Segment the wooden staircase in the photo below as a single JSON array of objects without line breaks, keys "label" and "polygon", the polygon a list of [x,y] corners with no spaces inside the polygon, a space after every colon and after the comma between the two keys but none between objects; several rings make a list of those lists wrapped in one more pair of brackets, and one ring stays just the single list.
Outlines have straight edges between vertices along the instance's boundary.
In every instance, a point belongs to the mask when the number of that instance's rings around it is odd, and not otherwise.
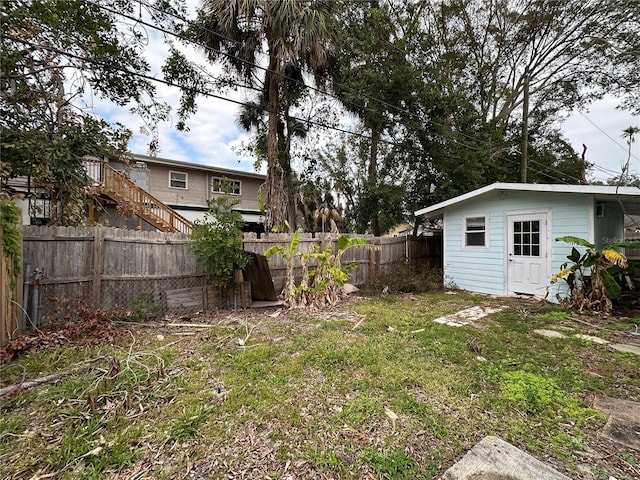
[{"label": "wooden staircase", "polygon": [[[126,177],[124,173],[113,168],[103,161],[85,159],[84,164],[88,175],[93,181],[92,195],[103,195],[114,201],[124,210],[132,213],[161,231],[166,232],[177,232],[190,234],[193,228],[191,222],[179,214]],[[90,210],[90,222],[92,215]]]}]

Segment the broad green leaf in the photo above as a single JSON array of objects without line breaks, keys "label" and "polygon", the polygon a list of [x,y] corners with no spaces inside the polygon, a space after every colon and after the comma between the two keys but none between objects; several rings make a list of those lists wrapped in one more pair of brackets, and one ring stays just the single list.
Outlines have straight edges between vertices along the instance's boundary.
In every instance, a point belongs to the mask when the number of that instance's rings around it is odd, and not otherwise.
[{"label": "broad green leaf", "polygon": [[560,241],[585,247],[593,249],[595,248],[595,245],[579,237],[571,236],[562,236],[564,237],[560,237],[556,238],[556,241]]},{"label": "broad green leaf", "polygon": [[367,239],[357,237],[353,238],[346,234],[339,237],[337,244],[340,251],[343,251],[352,246],[359,245],[367,245]]},{"label": "broad green leaf", "polygon": [[610,247],[618,247],[627,249],[640,250],[640,241],[624,241],[622,242],[615,242],[607,245],[608,249]]},{"label": "broad green leaf", "polygon": [[275,254],[279,254],[284,255],[286,251],[284,247],[281,245],[274,245],[265,251],[264,255],[268,258]]},{"label": "broad green leaf", "polygon": [[618,298],[621,294],[621,288],[612,276],[606,270],[602,270],[600,274],[602,281],[606,289],[609,298]]},{"label": "broad green leaf", "polygon": [[293,236],[289,246],[287,250],[289,251],[287,252],[289,256],[293,255],[299,243],[299,239],[300,233],[297,229]]},{"label": "broad green leaf", "polygon": [[580,260],[581,255],[579,251],[574,247],[572,247],[572,249],[571,253],[567,258],[575,263],[578,263]]}]

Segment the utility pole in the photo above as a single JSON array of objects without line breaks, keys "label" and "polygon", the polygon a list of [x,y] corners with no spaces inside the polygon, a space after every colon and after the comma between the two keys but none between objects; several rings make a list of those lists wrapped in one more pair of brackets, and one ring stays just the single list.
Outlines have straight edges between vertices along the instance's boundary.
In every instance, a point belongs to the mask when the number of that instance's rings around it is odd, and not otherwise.
[{"label": "utility pole", "polygon": [[524,80],[523,117],[522,135],[521,146],[521,183],[527,183],[527,174],[528,152],[528,127],[529,105],[529,74],[528,67],[526,67],[524,73]]}]

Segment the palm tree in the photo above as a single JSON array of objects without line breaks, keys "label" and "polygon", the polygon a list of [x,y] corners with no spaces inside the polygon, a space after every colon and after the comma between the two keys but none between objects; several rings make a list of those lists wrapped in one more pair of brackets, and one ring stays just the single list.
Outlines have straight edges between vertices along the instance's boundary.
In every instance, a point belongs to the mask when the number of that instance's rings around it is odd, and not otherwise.
[{"label": "palm tree", "polygon": [[[211,62],[221,61],[226,70],[253,85],[259,77],[264,92],[261,104],[268,114],[266,142],[267,150],[267,176],[262,198],[266,207],[264,227],[268,230],[284,228],[287,218],[287,204],[278,145],[278,127],[285,69],[295,68],[301,71],[306,69],[313,73],[317,83],[321,83],[328,64],[328,48],[333,38],[332,18],[325,2],[312,2],[308,0],[203,0],[194,33],[197,40],[208,47],[205,51]],[[266,54],[266,70],[259,66],[262,54]]]},{"label": "palm tree", "polygon": [[623,130],[622,138],[625,138],[628,145],[628,158],[626,164],[623,168],[624,182],[624,186],[628,186],[629,173],[632,143],[635,141],[635,135],[640,132],[640,127],[631,126]]}]

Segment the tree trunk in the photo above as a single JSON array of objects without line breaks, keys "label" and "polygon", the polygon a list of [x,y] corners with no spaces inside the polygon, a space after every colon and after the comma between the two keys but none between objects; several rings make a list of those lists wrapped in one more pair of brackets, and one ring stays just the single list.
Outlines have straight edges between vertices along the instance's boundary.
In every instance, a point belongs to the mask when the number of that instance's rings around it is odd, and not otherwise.
[{"label": "tree trunk", "polygon": [[377,157],[378,145],[380,137],[380,129],[372,128],[371,137],[371,144],[368,174],[368,178],[369,188],[374,190],[371,196],[372,206],[371,227],[373,235],[377,237],[381,235],[379,221],[379,200],[377,190],[377,184],[378,180],[377,175]]},{"label": "tree trunk", "polygon": [[[291,163],[291,154],[290,154],[292,134],[291,128],[291,122],[288,120],[279,122],[278,136],[279,146],[280,164],[283,174],[283,186],[287,201],[287,218],[289,225],[289,232],[292,233],[297,230],[297,215],[296,190]],[[288,118],[288,111],[285,116]]]},{"label": "tree trunk", "polygon": [[264,193],[265,217],[265,231],[275,230],[282,231],[285,227],[287,202],[283,187],[283,180],[282,173],[279,163],[278,134],[277,136],[278,120],[279,96],[278,86],[280,79],[279,74],[274,73],[278,67],[277,59],[272,55],[269,66],[268,79],[268,124],[267,147],[267,174],[265,183],[266,189]]}]

